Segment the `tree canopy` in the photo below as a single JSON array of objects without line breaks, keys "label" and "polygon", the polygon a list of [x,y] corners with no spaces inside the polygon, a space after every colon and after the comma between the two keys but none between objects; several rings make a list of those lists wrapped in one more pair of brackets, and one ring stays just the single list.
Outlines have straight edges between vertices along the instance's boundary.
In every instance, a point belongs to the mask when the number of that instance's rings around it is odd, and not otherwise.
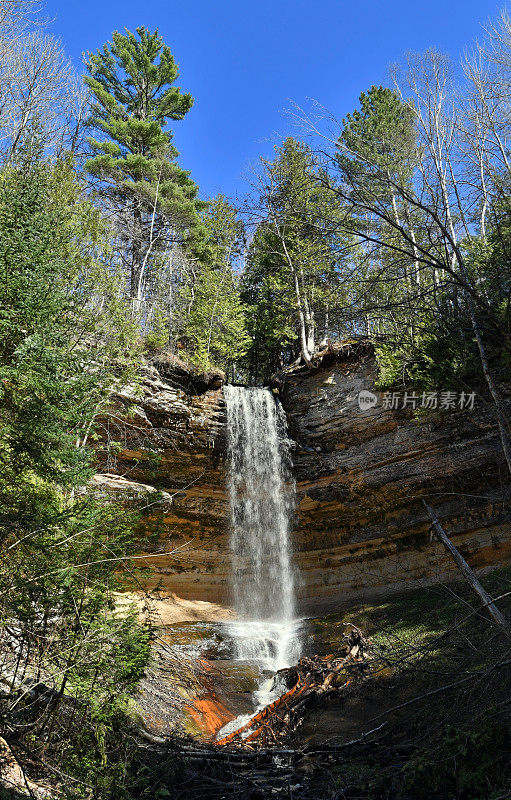
[{"label": "tree canopy", "polygon": [[128,251],[124,257],[129,266],[131,299],[137,301],[142,298],[148,271],[156,254],[166,250],[171,242],[197,233],[199,224],[198,211],[202,206],[197,197],[198,188],[188,173],[175,162],[179,152],[172,143],[172,132],[166,128],[168,122],[182,120],[193,105],[193,97],[173,85],[178,78],[178,68],[170,51],[157,31],[152,33],[140,26],[135,34],[114,32],[111,41],[95,54],[90,54],[87,63],[88,75],[84,79],[93,96],[90,126],[103,134],[101,139],[90,138],[89,143],[95,155],[87,161],[86,170],[100,181],[99,190],[118,212],[121,236]]}]

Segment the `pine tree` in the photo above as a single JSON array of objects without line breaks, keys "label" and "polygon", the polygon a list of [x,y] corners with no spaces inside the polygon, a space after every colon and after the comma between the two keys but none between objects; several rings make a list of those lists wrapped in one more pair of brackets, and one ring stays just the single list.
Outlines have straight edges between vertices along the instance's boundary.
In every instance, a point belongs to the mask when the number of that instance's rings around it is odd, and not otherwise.
[{"label": "pine tree", "polygon": [[247,367],[251,380],[256,384],[265,382],[295,355],[297,341],[295,300],[289,286],[289,277],[280,257],[275,235],[267,225],[260,225],[256,231],[249,249],[247,267],[242,277],[242,297],[247,309],[247,329],[251,339],[247,360]]},{"label": "pine tree", "polygon": [[192,361],[205,370],[214,365],[225,369],[245,354],[249,342],[245,322],[245,310],[239,296],[238,275],[239,262],[244,245],[244,229],[236,211],[222,194],[210,201],[208,209],[203,212],[202,218],[206,235],[205,244],[195,278],[184,285],[181,297],[189,309],[183,328],[183,337]]},{"label": "pine tree", "polygon": [[[418,159],[417,136],[412,109],[391,89],[373,85],[368,92],[362,92],[359,99],[359,108],[343,120],[343,129],[338,142],[337,163],[341,170],[344,193],[352,204],[350,214],[356,238],[360,241],[366,267],[357,271],[361,280],[361,294],[365,292],[367,312],[366,317],[366,332],[392,332],[412,350],[420,336],[414,298],[423,291],[425,280],[422,269],[421,248],[423,244],[423,219],[414,202],[414,176]],[[380,319],[388,316],[387,309],[394,305],[396,309],[383,326]],[[383,273],[387,279],[384,283],[379,278]]]},{"label": "pine tree", "polygon": [[76,445],[82,424],[86,425],[92,413],[93,395],[90,391],[92,376],[82,369],[83,356],[73,346],[75,340],[71,330],[80,298],[70,292],[65,280],[65,272],[71,266],[63,259],[71,244],[66,209],[55,209],[52,200],[50,170],[42,164],[27,167],[23,165],[3,171],[0,189],[0,397],[1,404],[0,463],[3,476],[12,475],[3,488],[19,487],[28,471],[43,478],[73,485],[84,481],[88,473],[88,458]]},{"label": "pine tree", "polygon": [[[340,166],[345,168],[345,175],[357,177],[357,190],[359,193],[364,185],[372,196],[376,193],[392,202],[392,194],[398,195],[398,188],[410,185],[416,154],[416,133],[414,127],[413,113],[409,107],[403,103],[394,91],[384,87],[372,86],[367,93],[362,92],[359,99],[360,107],[343,119],[343,129],[339,142],[340,147],[338,158]],[[394,183],[397,187],[391,192]]]},{"label": "pine tree", "polygon": [[95,54],[89,54],[85,81],[94,98],[91,126],[103,134],[100,140],[91,138],[90,144],[96,154],[85,164],[89,173],[101,181],[100,192],[116,209],[126,252],[124,256],[129,272],[129,295],[137,307],[143,297],[144,283],[154,255],[167,247],[170,239],[181,239],[198,232],[198,210],[203,206],[197,199],[198,188],[188,173],[175,162],[179,152],[172,143],[172,132],[166,128],[169,121],[181,121],[192,107],[193,98],[174,85],[178,75],[178,69],[172,54],[156,30],[153,34],[143,27],[138,27],[135,34],[114,32],[111,41]]}]

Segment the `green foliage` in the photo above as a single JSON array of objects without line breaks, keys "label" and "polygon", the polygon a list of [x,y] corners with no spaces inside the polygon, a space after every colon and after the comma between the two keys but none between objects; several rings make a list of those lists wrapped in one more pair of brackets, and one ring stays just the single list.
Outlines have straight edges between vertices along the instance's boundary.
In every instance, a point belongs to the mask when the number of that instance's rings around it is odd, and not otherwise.
[{"label": "green foliage", "polygon": [[493,788],[498,786],[509,770],[509,751],[511,740],[509,729],[495,711],[488,711],[483,718],[478,720],[475,728],[461,728],[449,725],[442,734],[433,752],[418,751],[403,768],[402,775],[404,793],[418,800],[482,800],[495,796]]},{"label": "green foliage", "polygon": [[244,244],[244,230],[235,210],[221,194],[210,201],[209,208],[201,214],[206,234],[205,249],[197,266],[197,272],[182,288],[180,300],[189,307],[182,331],[182,339],[192,362],[205,371],[215,366],[227,369],[245,354],[249,341],[245,325],[245,310],[240,299],[237,270]]},{"label": "green foliage", "polygon": [[[451,288],[436,291],[435,308],[423,304],[414,314],[409,324],[402,315],[406,313],[406,289],[403,293],[403,312],[394,312],[392,325],[387,325],[386,337],[374,344],[379,366],[378,387],[385,388],[398,384],[427,389],[453,389],[480,384],[482,380],[480,360],[465,301]],[[465,252],[472,279],[489,300],[501,327],[502,338],[481,318],[482,334],[492,371],[501,380],[508,380],[511,373],[511,361],[505,333],[509,330],[509,289],[508,266],[502,251],[502,229],[484,239],[474,238],[465,243]]]},{"label": "green foliage", "polygon": [[328,174],[316,165],[311,148],[289,136],[280,148],[275,148],[275,158],[271,161],[262,159],[259,206],[262,217],[250,248],[248,263],[243,276],[244,298],[249,308],[249,328],[252,339],[248,360],[250,373],[257,379],[267,379],[270,373],[298,352],[304,339],[312,352],[318,333],[328,337],[337,310],[345,301],[341,277],[342,258],[339,254],[344,240],[339,231],[340,208]]},{"label": "green foliage", "polygon": [[343,129],[339,142],[341,146],[337,157],[340,167],[356,186],[358,192],[367,193],[368,197],[377,195],[380,200],[392,204],[392,195],[397,193],[392,187],[392,182],[399,186],[410,181],[412,176],[416,134],[413,123],[413,113],[409,106],[405,105],[393,90],[379,86],[372,86],[368,93],[362,92],[359,98],[360,108],[343,118]]},{"label": "green foliage", "polygon": [[377,343],[375,346],[375,353],[378,365],[378,378],[376,384],[377,388],[386,388],[398,384],[402,379],[403,375],[401,360],[393,347],[389,347],[387,343]]},{"label": "green foliage", "polygon": [[[94,208],[83,198],[69,163],[59,163],[53,167],[36,162],[30,167],[24,164],[3,171],[0,181],[0,461],[5,479],[2,483],[4,513],[9,514],[11,504],[15,516],[27,502],[24,498],[24,482],[34,485],[34,476],[66,486],[82,485],[90,473],[88,453],[76,445],[86,436],[95,413],[114,381],[113,360],[128,367],[134,330],[124,323],[126,308],[115,296],[115,277],[105,268],[103,242],[105,228]],[[98,311],[93,294],[99,286],[113,298]]]},{"label": "green foliage", "polygon": [[[92,473],[91,457],[86,445],[98,409],[106,400],[114,382],[129,365],[130,329],[113,330],[98,312],[93,292],[97,280],[112,289],[111,276],[105,275],[103,239],[104,227],[95,211],[83,197],[68,162],[49,167],[24,150],[21,162],[0,174],[0,631],[13,644],[0,652],[3,673],[11,680],[11,691],[1,694],[0,721],[8,719],[10,732],[22,736],[38,731],[31,745],[35,753],[53,742],[63,763],[74,764],[79,757],[67,718],[70,706],[98,745],[88,753],[92,772],[86,778],[93,783],[103,768],[102,739],[126,707],[127,699],[147,664],[150,631],[139,626],[134,614],[121,618],[114,613],[114,591],[117,586],[116,569],[120,563],[128,566],[137,542],[134,533],[136,517],[87,498],[81,489]],[[111,323],[120,305],[114,299]],[[111,361],[115,354],[121,356],[116,368]],[[31,692],[42,699],[34,703]]]},{"label": "green foliage", "polygon": [[[373,86],[368,92],[361,94],[359,108],[344,118],[337,157],[345,197],[354,203],[349,219],[361,251],[361,263],[357,268],[355,305],[365,317],[367,332],[377,334],[376,352],[380,367],[379,385],[383,388],[399,383],[420,388],[447,389],[477,383],[483,377],[466,294],[452,277],[453,256],[446,260],[446,251],[435,221],[435,209],[431,215],[428,208],[433,201],[416,175],[421,156],[417,141],[419,133],[413,107],[390,89]],[[475,305],[492,370],[498,360],[500,347],[485,320],[484,308],[497,310],[505,297],[499,271],[490,265],[492,246],[486,238],[466,235],[459,251],[467,263],[469,281],[481,298]]]},{"label": "green foliage", "polygon": [[431,327],[425,331],[415,331],[413,340],[389,335],[386,341],[375,343],[375,352],[379,369],[377,387],[383,389],[398,385],[405,386],[412,386],[416,389],[453,390],[469,385],[478,380],[479,369],[475,344],[469,335],[460,335],[459,331],[441,329],[435,326],[434,320],[425,316],[421,322],[425,323],[428,318]]},{"label": "green foliage", "polygon": [[169,120],[182,120],[193,104],[193,98],[173,85],[178,76],[178,70],[171,52],[157,31],[152,33],[140,26],[135,34],[114,32],[111,41],[95,54],[89,54],[85,81],[94,98],[91,126],[102,133],[102,139],[90,138],[90,144],[96,154],[85,164],[89,173],[101,181],[103,195],[126,215],[124,236],[131,255],[130,297],[141,299],[141,282],[155,255],[165,248],[170,233],[165,231],[165,224],[171,224],[174,237],[184,236],[186,232],[199,236],[199,220],[196,212],[204,205],[197,200],[197,187],[187,172],[181,169],[176,162],[178,152],[172,142],[172,133],[165,128]]},{"label": "green foliage", "polygon": [[156,308],[155,312],[151,321],[149,331],[145,334],[144,341],[147,348],[151,351],[163,350],[168,344],[169,336],[168,323],[168,319],[161,309]]},{"label": "green foliage", "polygon": [[69,691],[79,700],[83,723],[70,731],[58,723],[54,738],[60,743],[60,766],[90,788],[80,791],[80,784],[70,786],[68,790],[71,798],[89,797],[91,788],[95,796],[115,800],[128,800],[134,796],[132,790],[134,779],[130,772],[130,760],[135,754],[135,748],[130,744],[131,722],[130,698],[149,660],[149,632],[138,625],[134,615],[122,620],[110,620],[110,625],[103,625],[102,632],[105,642],[101,648],[101,658],[94,658],[71,675]]},{"label": "green foliage", "polygon": [[247,327],[251,342],[248,357],[248,366],[251,377],[255,382],[264,381],[273,373],[283,366],[286,354],[294,351],[298,336],[296,330],[296,311],[294,299],[289,280],[278,253],[278,246],[268,226],[259,225],[250,247],[248,265],[242,277],[242,298],[247,307]]},{"label": "green foliage", "polygon": [[90,372],[81,368],[85,355],[80,351],[73,327],[82,301],[79,285],[75,294],[65,280],[74,283],[76,265],[70,252],[76,248],[71,240],[70,212],[63,206],[56,208],[53,202],[49,169],[41,164],[27,170],[21,166],[2,173],[0,185],[0,358],[1,411],[0,456],[3,474],[9,473],[8,487],[20,486],[24,475],[34,470],[43,478],[70,484],[83,483],[88,474],[88,457],[76,444],[92,416],[94,404],[96,380]]}]

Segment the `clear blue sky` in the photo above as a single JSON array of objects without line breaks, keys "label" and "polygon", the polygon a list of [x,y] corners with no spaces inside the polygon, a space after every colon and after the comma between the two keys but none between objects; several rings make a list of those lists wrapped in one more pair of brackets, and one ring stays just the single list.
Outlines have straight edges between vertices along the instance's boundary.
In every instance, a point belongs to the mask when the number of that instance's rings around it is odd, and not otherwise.
[{"label": "clear blue sky", "polygon": [[179,84],[195,97],[195,104],[185,120],[174,125],[175,142],[181,153],[180,164],[191,171],[204,197],[221,191],[230,196],[245,193],[244,172],[261,155],[268,155],[277,137],[293,132],[292,124],[284,112],[292,100],[302,106],[313,97],[340,118],[356,106],[358,95],[372,84],[384,82],[388,64],[399,60],[406,50],[422,50],[430,46],[449,52],[457,61],[465,46],[482,33],[480,25],[504,4],[490,0],[247,0],[88,0],[47,0],[46,11],[54,18],[53,32],[61,37],[78,66],[82,51],[95,50],[111,37],[112,30],[158,27],[180,65]]}]

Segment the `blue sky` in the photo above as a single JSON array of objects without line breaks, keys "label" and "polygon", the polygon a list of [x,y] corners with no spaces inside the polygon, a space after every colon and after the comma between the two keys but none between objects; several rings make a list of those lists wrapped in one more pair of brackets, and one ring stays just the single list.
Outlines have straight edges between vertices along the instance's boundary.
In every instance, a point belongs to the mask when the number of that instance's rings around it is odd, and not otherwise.
[{"label": "blue sky", "polygon": [[306,0],[190,0],[179,2],[168,0],[89,0],[77,3],[60,0],[46,0],[46,10],[53,19],[52,31],[62,38],[70,55],[79,66],[82,51],[95,50],[110,38],[112,31],[144,25],[151,29],[158,27],[180,65],[179,85],[195,97],[195,104],[185,120],[175,125],[175,143],[181,153],[180,164],[191,171],[204,197],[221,191],[231,197],[246,192],[244,176],[260,155],[269,155],[276,140],[289,133],[298,134],[286,112],[292,101],[304,106],[313,97],[340,118],[355,107],[361,91],[385,81],[388,63],[398,61],[406,50],[422,50],[430,46],[449,52],[457,61],[468,43],[481,33],[481,25],[503,5],[490,0]]}]

